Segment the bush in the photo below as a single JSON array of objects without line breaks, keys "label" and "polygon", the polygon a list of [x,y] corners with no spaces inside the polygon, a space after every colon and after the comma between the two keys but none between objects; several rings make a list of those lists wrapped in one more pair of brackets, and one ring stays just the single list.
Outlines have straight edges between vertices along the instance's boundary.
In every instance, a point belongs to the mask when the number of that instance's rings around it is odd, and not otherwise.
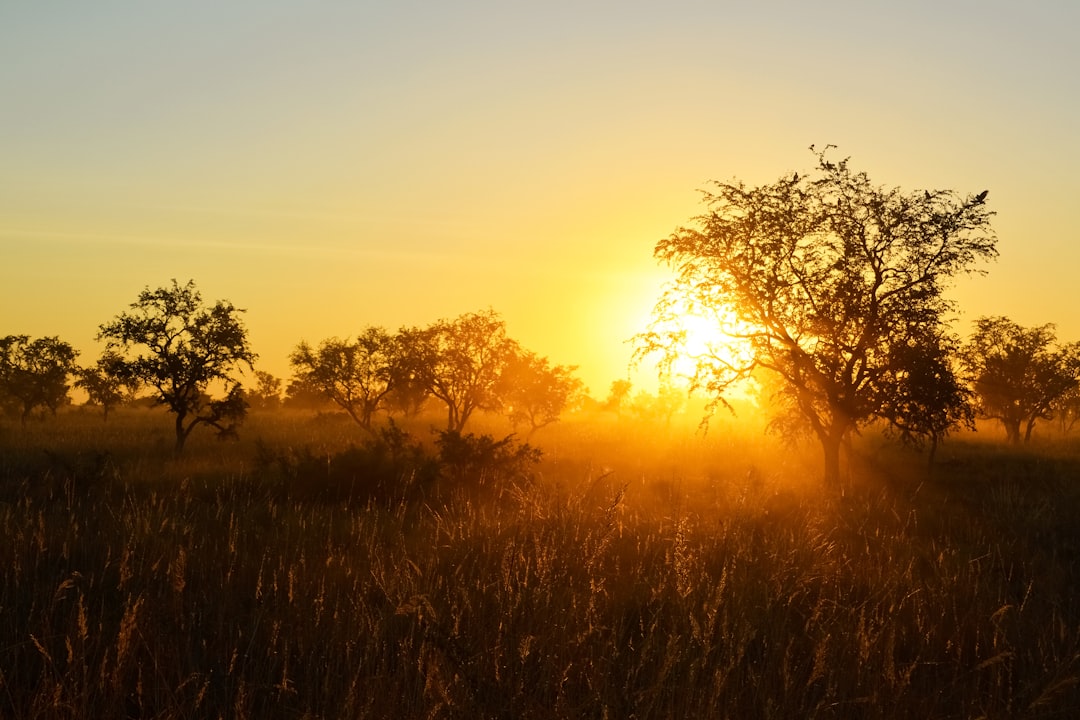
[{"label": "bush", "polygon": [[531,470],[541,459],[542,451],[527,444],[518,443],[512,434],[498,441],[489,435],[462,434],[456,431],[438,431],[437,452],[434,456],[408,433],[391,421],[375,438],[362,445],[355,445],[336,453],[318,453],[309,447],[276,451],[260,443],[257,450],[257,464],[262,472],[279,479],[288,497],[329,501],[377,502],[388,506],[404,502],[412,502],[448,493],[483,489],[498,489],[514,482],[531,479]]},{"label": "bush", "polygon": [[377,502],[389,505],[405,501],[412,494],[422,492],[431,485],[437,474],[437,463],[410,435],[392,422],[381,430],[375,438],[360,446],[354,446],[335,454],[317,454],[309,447],[278,452],[259,444],[257,462],[261,469],[274,473],[279,477],[288,496],[299,499],[316,499],[326,501]]},{"label": "bush", "polygon": [[439,432],[436,444],[439,449],[439,460],[444,477],[459,483],[474,482],[480,487],[508,480],[528,479],[530,469],[541,461],[542,451],[529,445],[517,443],[513,434],[497,441],[490,435],[463,434],[453,430]]}]

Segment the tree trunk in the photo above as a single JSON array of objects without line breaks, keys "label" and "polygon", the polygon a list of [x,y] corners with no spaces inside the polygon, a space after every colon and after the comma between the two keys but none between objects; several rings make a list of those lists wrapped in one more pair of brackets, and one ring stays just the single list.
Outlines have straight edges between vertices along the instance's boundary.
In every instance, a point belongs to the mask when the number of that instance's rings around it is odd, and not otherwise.
[{"label": "tree trunk", "polygon": [[362,414],[358,414],[352,406],[344,404],[342,405],[348,414],[360,428],[368,433],[371,437],[377,437],[371,425],[370,413],[363,412]]},{"label": "tree trunk", "polygon": [[834,488],[838,488],[840,484],[840,465],[841,445],[842,435],[831,434],[821,438],[824,456],[824,482],[827,487]]},{"label": "tree trunk", "polygon": [[1031,417],[1026,424],[1026,428],[1023,440],[1026,445],[1030,441],[1034,427],[1036,422],[1036,417]]},{"label": "tree trunk", "polygon": [[1021,440],[1020,424],[1020,420],[1004,419],[1002,421],[1005,427],[1007,442],[1014,444],[1019,444]]},{"label": "tree trunk", "polygon": [[185,414],[177,413],[175,424],[176,439],[174,447],[174,457],[178,458],[182,455],[186,439],[190,431],[190,428],[184,429],[184,422]]},{"label": "tree trunk", "polygon": [[824,482],[827,487],[835,489],[839,488],[841,483],[841,452],[846,444],[845,440],[849,438],[851,424],[845,420],[844,416],[837,413],[827,426],[820,428],[819,437],[822,444],[824,461]]},{"label": "tree trunk", "polygon": [[466,424],[472,413],[472,407],[466,406],[461,411],[458,417],[456,429],[459,433],[463,431]]}]

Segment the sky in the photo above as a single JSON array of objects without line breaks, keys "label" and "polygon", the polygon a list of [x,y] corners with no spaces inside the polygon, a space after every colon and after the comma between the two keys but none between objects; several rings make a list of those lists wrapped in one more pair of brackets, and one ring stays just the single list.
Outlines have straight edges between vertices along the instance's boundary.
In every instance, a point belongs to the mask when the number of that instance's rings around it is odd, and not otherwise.
[{"label": "sky", "polygon": [[573,364],[596,397],[627,372],[633,334],[644,329],[668,271],[652,258],[656,242],[703,211],[700,192],[711,181],[769,182],[814,165],[808,146],[832,144],[879,185],[989,193],[1000,255],[984,275],[959,279],[951,290],[961,333],[977,315],[1005,315],[1022,324],[1056,323],[1061,340],[1080,340],[1075,274],[1080,266],[1080,42],[1080,3],[953,0],[701,2],[498,1],[188,0],[0,2],[0,334],[58,335],[81,351],[84,365],[97,359],[97,327],[126,309],[141,290],[194,279],[207,302],[225,298],[242,308],[260,368],[288,378],[288,353],[299,341],[354,336],[370,324],[396,330],[491,307],[503,316],[510,336],[557,364]]}]

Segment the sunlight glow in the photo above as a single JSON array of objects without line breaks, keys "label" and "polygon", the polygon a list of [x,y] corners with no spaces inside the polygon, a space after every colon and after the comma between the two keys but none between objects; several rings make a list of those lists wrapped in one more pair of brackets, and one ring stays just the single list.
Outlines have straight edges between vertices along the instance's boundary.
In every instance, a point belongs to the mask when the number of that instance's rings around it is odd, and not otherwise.
[{"label": "sunlight glow", "polygon": [[751,352],[745,337],[746,333],[731,307],[685,309],[666,324],[665,330],[679,334],[676,346],[678,356],[671,364],[671,381],[688,386],[699,384],[710,374],[726,374],[748,365],[751,360]]}]

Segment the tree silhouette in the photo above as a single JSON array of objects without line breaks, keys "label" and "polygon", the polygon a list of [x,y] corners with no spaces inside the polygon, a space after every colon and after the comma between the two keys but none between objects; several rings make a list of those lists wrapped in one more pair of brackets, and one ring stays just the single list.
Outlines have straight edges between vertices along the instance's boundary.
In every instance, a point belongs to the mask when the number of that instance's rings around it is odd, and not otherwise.
[{"label": "tree silhouette", "polygon": [[283,400],[283,406],[290,408],[297,408],[309,410],[323,410],[333,407],[333,403],[328,399],[322,390],[303,377],[294,376],[288,382],[285,389],[285,396]]},{"label": "tree silhouette", "polygon": [[268,372],[257,369],[254,373],[255,387],[245,390],[245,398],[250,407],[265,410],[277,409],[282,403],[283,380]]},{"label": "tree silhouette", "polygon": [[513,425],[528,424],[530,437],[539,429],[557,421],[564,410],[579,398],[584,390],[583,382],[573,376],[576,366],[552,366],[547,358],[523,349],[510,355],[501,376],[501,396]]},{"label": "tree silhouette", "polygon": [[115,407],[133,399],[139,388],[141,382],[129,373],[129,369],[120,355],[111,351],[105,351],[94,366],[78,369],[76,373],[77,377],[75,385],[86,391],[90,402],[101,406],[103,413],[103,419],[107,421],[109,412]]},{"label": "tree silhouette", "polygon": [[54,336],[39,338],[31,341],[28,335],[10,335],[0,339],[0,400],[17,411],[23,425],[37,407],[47,407],[54,416],[57,408],[68,401],[68,377],[76,371],[75,360],[78,354],[71,345]]},{"label": "tree silhouette", "polygon": [[913,345],[898,345],[892,349],[892,361],[888,364],[881,387],[886,390],[881,400],[881,414],[904,442],[920,447],[925,439],[929,441],[928,463],[933,464],[940,441],[953,429],[959,427],[974,429],[975,412],[972,393],[954,369],[958,360],[958,340],[952,336],[925,337]]},{"label": "tree silhouette", "polygon": [[372,417],[394,386],[394,367],[397,355],[396,340],[382,328],[368,327],[352,342],[335,338],[323,341],[316,351],[305,342],[301,342],[290,356],[290,361],[301,381],[320,390],[324,395],[344,410],[363,429],[373,436]]},{"label": "tree silhouette", "polygon": [[[1052,411],[1059,422],[1059,428],[1063,434],[1071,432],[1080,418],[1080,383],[1077,383],[1052,402]],[[1072,343],[1063,348],[1065,365],[1070,375],[1076,378],[1080,378],[1080,343]]]},{"label": "tree silhouette", "polygon": [[977,397],[977,409],[980,417],[999,420],[1005,429],[1007,440],[1014,444],[1029,441],[1037,420],[1053,418],[1056,405],[1076,389],[1078,381],[1075,353],[1069,348],[1057,347],[1053,324],[1025,328],[1003,316],[980,317],[975,324],[975,329],[963,351],[964,361]]},{"label": "tree silhouette", "polygon": [[403,351],[407,356],[407,363],[430,394],[444,403],[447,409],[447,430],[461,432],[475,410],[498,410],[502,405],[500,394],[500,379],[509,361],[518,350],[516,343],[507,336],[504,322],[495,311],[488,311],[464,314],[453,320],[441,320],[425,329],[404,330],[400,335]]},{"label": "tree silhouette", "polygon": [[897,348],[925,349],[925,339],[943,336],[946,312],[952,307],[942,293],[949,279],[996,254],[984,194],[960,198],[950,191],[905,192],[874,186],[865,172],[852,171],[847,160],[832,161],[819,151],[815,171],[786,176],[771,184],[751,188],[740,182],[716,183],[704,196],[708,211],[657,244],[654,255],[675,270],[675,280],[665,289],[655,307],[651,328],[637,337],[636,358],[660,352],[665,373],[682,357],[679,333],[669,330],[684,310],[707,316],[725,307],[737,318],[737,336],[750,348],[746,363],[722,358],[699,360],[691,384],[713,397],[712,410],[732,385],[761,367],[779,376],[793,404],[823,447],[825,481],[835,483],[840,477],[840,448],[854,428],[887,412],[886,400],[903,371],[894,365],[905,357]]},{"label": "tree silhouette", "polygon": [[[247,408],[240,383],[234,374],[244,365],[251,366],[257,356],[249,349],[246,329],[238,316],[243,312],[224,299],[207,308],[192,280],[181,287],[174,278],[169,287],[143,290],[127,312],[121,313],[111,322],[101,325],[98,339],[107,341],[106,349],[121,355],[124,372],[155,389],[155,400],[175,414],[175,455],[181,455],[186,441],[193,429],[201,424],[215,428],[220,438],[232,435],[245,416]],[[215,400],[208,395],[212,385],[224,388],[223,397]]]},{"label": "tree silhouette", "polygon": [[631,381],[624,379],[617,379],[611,383],[608,395],[603,404],[604,409],[614,412],[621,417],[622,411],[630,399],[631,391],[633,387]]},{"label": "tree silhouette", "polygon": [[682,410],[687,405],[687,393],[685,389],[674,385],[668,380],[662,380],[655,395],[644,390],[639,390],[632,399],[631,408],[640,419],[651,421],[661,421],[665,427],[670,427],[674,415]]}]

